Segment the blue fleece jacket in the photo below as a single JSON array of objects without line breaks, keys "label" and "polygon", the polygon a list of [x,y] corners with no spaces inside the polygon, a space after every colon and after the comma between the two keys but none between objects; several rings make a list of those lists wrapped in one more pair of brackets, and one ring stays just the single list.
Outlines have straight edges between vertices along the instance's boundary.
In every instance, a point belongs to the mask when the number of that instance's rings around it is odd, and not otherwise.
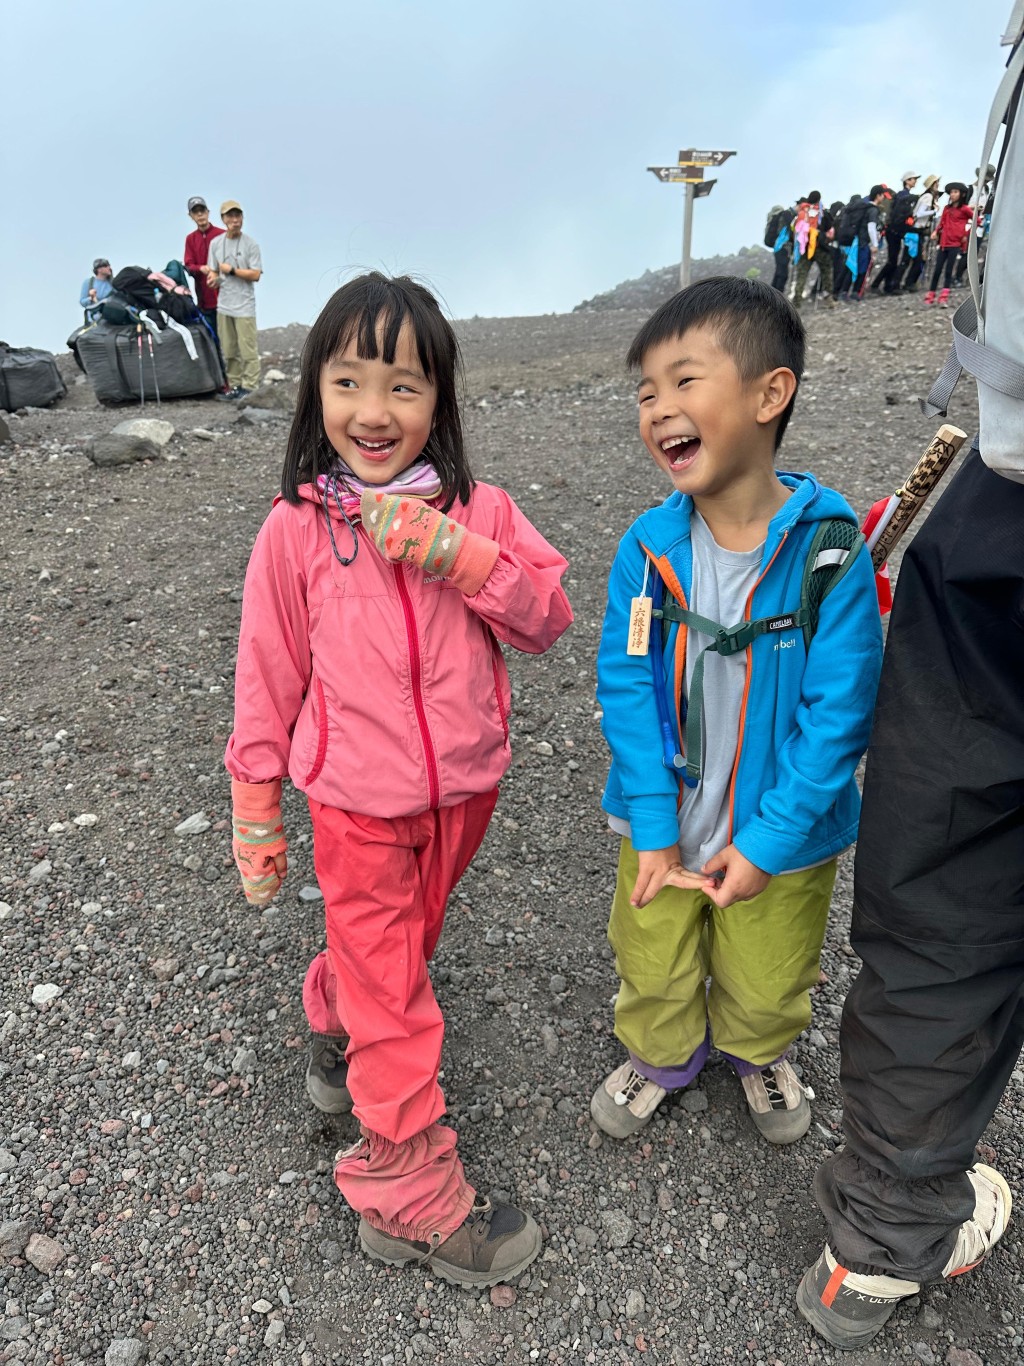
[{"label": "blue fleece jacket", "polygon": [[[807,866],[839,852],[856,838],[860,802],[854,771],[867,745],[882,655],[882,632],[870,558],[864,550],[822,603],[817,631],[806,650],[801,628],[761,634],[747,651],[747,683],[731,785],[731,840],[754,865],[772,874]],[[603,800],[605,810],[628,821],[637,850],[665,848],[678,842],[678,780],[663,762],[651,655],[627,656],[626,646],[631,600],[641,595],[646,558],[659,563],[668,589],[687,608],[692,578],[690,523],[692,499],[675,492],[661,506],[642,515],[623,537],[610,573],[607,608],[597,662],[599,700],[612,762]],[[747,620],[782,615],[800,607],[802,577],[810,543],[821,520],[855,517],[843,498],[808,474],[778,473],[792,494],[770,522],[760,576],[747,607]],[[685,630],[672,625],[665,640],[664,675],[656,685],[668,689],[669,713],[675,717],[675,679],[684,677],[677,649],[685,653]]]}]

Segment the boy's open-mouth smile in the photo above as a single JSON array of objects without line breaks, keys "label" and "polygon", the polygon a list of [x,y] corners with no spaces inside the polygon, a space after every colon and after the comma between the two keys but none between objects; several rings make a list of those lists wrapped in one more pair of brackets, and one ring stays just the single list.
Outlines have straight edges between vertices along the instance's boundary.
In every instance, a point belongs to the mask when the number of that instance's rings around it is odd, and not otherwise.
[{"label": "boy's open-mouth smile", "polygon": [[660,444],[661,451],[669,460],[669,467],[672,472],[677,472],[685,469],[692,464],[700,450],[701,444],[700,438],[695,436],[673,436],[663,440]]}]

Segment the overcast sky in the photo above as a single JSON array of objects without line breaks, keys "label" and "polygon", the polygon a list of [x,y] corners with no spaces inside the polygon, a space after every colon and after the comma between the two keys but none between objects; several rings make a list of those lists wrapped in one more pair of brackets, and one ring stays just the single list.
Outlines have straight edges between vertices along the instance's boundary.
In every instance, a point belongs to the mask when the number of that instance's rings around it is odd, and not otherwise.
[{"label": "overcast sky", "polygon": [[7,283],[0,301],[0,339],[57,349],[80,319],[78,292],[95,256],[157,268],[182,255],[188,196],[239,200],[265,260],[257,307],[261,327],[312,319],[334,288],[356,268],[415,272],[434,286],[456,317],[562,312],[600,290],[680,258],[682,189],[661,185],[644,167],[670,163],[687,146],[735,149],[710,197],[695,207],[694,256],[710,255],[760,241],[767,208],[818,187],[830,201],[913,170],[970,181],[977,163],[987,112],[1007,54],[998,45],[1011,0],[886,0],[882,5],[606,0],[332,0],[238,0],[235,4],[38,0],[3,6],[4,132],[0,154],[0,241]]}]

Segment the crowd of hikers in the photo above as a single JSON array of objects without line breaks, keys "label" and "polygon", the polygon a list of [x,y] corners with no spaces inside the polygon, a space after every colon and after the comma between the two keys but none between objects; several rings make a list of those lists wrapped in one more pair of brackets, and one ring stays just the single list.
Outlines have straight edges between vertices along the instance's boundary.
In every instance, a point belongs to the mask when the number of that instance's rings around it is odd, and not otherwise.
[{"label": "crowd of hikers", "polygon": [[905,172],[899,191],[877,182],[866,195],[855,194],[845,204],[839,200],[826,207],[818,189],[798,199],[793,206],[774,205],[767,216],[764,243],[775,253],[774,288],[788,295],[798,309],[807,297],[818,297],[830,308],[839,303],[855,303],[874,294],[918,293],[924,278],[924,305],[948,305],[952,290],[964,281],[970,232],[977,232],[981,259],[991,222],[993,166],[976,170],[973,183],[953,180],[943,185],[937,173],[922,177],[916,172]]}]

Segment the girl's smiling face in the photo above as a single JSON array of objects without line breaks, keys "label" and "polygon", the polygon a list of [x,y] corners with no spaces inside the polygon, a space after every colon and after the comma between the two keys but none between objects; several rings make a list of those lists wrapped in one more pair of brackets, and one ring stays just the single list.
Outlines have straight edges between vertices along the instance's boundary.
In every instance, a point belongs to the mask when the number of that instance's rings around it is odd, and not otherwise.
[{"label": "girl's smiling face", "polygon": [[[319,387],[325,433],[332,447],[358,478],[370,484],[388,484],[419,458],[431,433],[436,401],[436,388],[423,372],[412,328],[407,320],[400,330],[392,363],[360,357],[355,334],[322,368]],[[383,355],[382,329],[378,330],[377,349]]]}]

